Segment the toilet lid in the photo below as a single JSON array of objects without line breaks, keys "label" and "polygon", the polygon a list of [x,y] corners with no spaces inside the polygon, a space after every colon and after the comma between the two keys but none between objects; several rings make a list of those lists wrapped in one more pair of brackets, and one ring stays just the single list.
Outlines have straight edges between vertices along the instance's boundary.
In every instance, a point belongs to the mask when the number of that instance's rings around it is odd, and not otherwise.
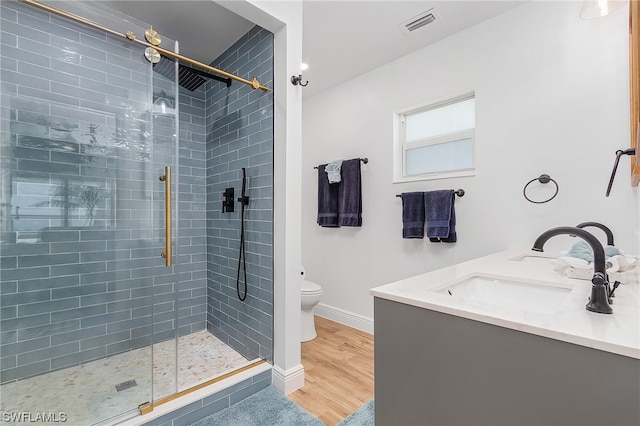
[{"label": "toilet lid", "polygon": [[313,293],[313,294],[320,293],[322,292],[322,288],[317,284],[313,282],[305,280],[303,280],[301,284],[301,292],[306,294]]}]

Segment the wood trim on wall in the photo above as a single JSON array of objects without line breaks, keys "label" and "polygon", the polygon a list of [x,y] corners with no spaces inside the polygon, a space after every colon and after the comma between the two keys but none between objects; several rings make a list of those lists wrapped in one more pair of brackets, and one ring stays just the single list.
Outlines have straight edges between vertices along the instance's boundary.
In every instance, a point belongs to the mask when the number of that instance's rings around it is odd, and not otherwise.
[{"label": "wood trim on wall", "polygon": [[631,180],[632,186],[637,186],[640,182],[640,141],[638,138],[638,128],[640,120],[640,16],[640,4],[639,0],[630,0],[629,24],[630,38],[630,90],[631,112],[631,147],[636,147],[636,155],[631,157]]}]

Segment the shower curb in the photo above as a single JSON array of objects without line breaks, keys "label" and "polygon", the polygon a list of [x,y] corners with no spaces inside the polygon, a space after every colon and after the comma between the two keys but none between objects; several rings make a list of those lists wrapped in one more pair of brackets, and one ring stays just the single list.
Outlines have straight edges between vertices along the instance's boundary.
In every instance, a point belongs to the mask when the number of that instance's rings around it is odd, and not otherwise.
[{"label": "shower curb", "polygon": [[146,426],[187,424],[228,407],[234,403],[266,387],[271,384],[271,374],[272,366],[267,363],[263,363],[190,393],[160,406],[149,413],[119,422],[111,423],[120,426]]}]

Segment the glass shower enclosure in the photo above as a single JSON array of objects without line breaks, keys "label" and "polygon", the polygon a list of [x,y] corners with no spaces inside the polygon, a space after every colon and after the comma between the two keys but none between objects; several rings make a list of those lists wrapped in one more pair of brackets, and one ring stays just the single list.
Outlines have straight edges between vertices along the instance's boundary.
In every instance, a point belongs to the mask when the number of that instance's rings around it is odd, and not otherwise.
[{"label": "glass shower enclosure", "polygon": [[[154,71],[154,52],[139,44],[16,1],[3,1],[0,5],[2,49],[0,116],[0,384],[2,421],[15,421],[26,413],[31,420],[79,425],[110,423],[149,409],[153,403],[216,374],[198,367],[212,362],[218,348],[204,325],[205,308],[193,302],[200,298],[206,304],[206,289],[178,285],[180,271],[180,200],[175,190],[179,185],[179,93],[176,63],[167,59],[162,73]],[[151,26],[95,7],[67,1],[66,11],[142,38]],[[178,43],[163,37],[162,47],[176,52]],[[234,366],[247,362],[238,353]],[[192,349],[181,355],[181,346]]]}]

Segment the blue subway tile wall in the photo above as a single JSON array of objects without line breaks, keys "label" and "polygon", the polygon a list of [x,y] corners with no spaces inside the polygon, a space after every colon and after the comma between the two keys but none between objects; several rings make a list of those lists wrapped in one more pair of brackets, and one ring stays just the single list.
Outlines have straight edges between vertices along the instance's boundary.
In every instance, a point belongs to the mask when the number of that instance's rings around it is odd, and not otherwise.
[{"label": "blue subway tile wall", "polygon": [[[175,148],[176,121],[169,117],[151,117],[146,107],[150,94],[163,89],[170,93],[175,86],[152,72],[139,47],[63,20],[17,2],[1,2],[0,78],[2,86],[0,153],[0,321],[1,383],[12,381],[126,351],[164,339],[199,330],[206,328],[205,103],[204,87],[192,93],[180,88],[179,125],[180,151]],[[175,263],[181,267],[165,268],[159,254],[163,247],[163,188],[158,179],[166,163],[180,164],[174,172],[177,209],[174,219],[179,227],[174,243]]]},{"label": "blue subway tile wall", "polygon": [[[230,87],[208,82],[206,97],[206,123],[208,132],[206,138],[207,196],[207,264],[208,298],[207,329],[249,359],[258,357],[272,361],[273,331],[273,92],[264,92],[236,82]],[[264,86],[273,87],[273,34],[256,26],[241,38],[211,65],[250,80],[255,76]],[[234,213],[222,213],[222,194],[227,187],[235,187],[237,200],[242,184],[242,168],[246,168],[247,184],[246,194],[250,200],[245,212],[246,263],[248,296],[244,302],[238,300],[236,284],[240,235],[240,205],[236,201]],[[241,281],[240,289],[243,294],[244,286]]]},{"label": "blue subway tile wall", "polygon": [[205,119],[205,86],[201,87],[192,92],[180,86],[179,91],[179,162],[178,177],[176,189],[178,194],[177,205],[178,235],[176,243],[177,249],[175,261],[177,266],[177,324],[179,336],[206,329],[207,282],[206,277],[207,264],[206,256],[206,155],[205,136],[206,132]]}]

